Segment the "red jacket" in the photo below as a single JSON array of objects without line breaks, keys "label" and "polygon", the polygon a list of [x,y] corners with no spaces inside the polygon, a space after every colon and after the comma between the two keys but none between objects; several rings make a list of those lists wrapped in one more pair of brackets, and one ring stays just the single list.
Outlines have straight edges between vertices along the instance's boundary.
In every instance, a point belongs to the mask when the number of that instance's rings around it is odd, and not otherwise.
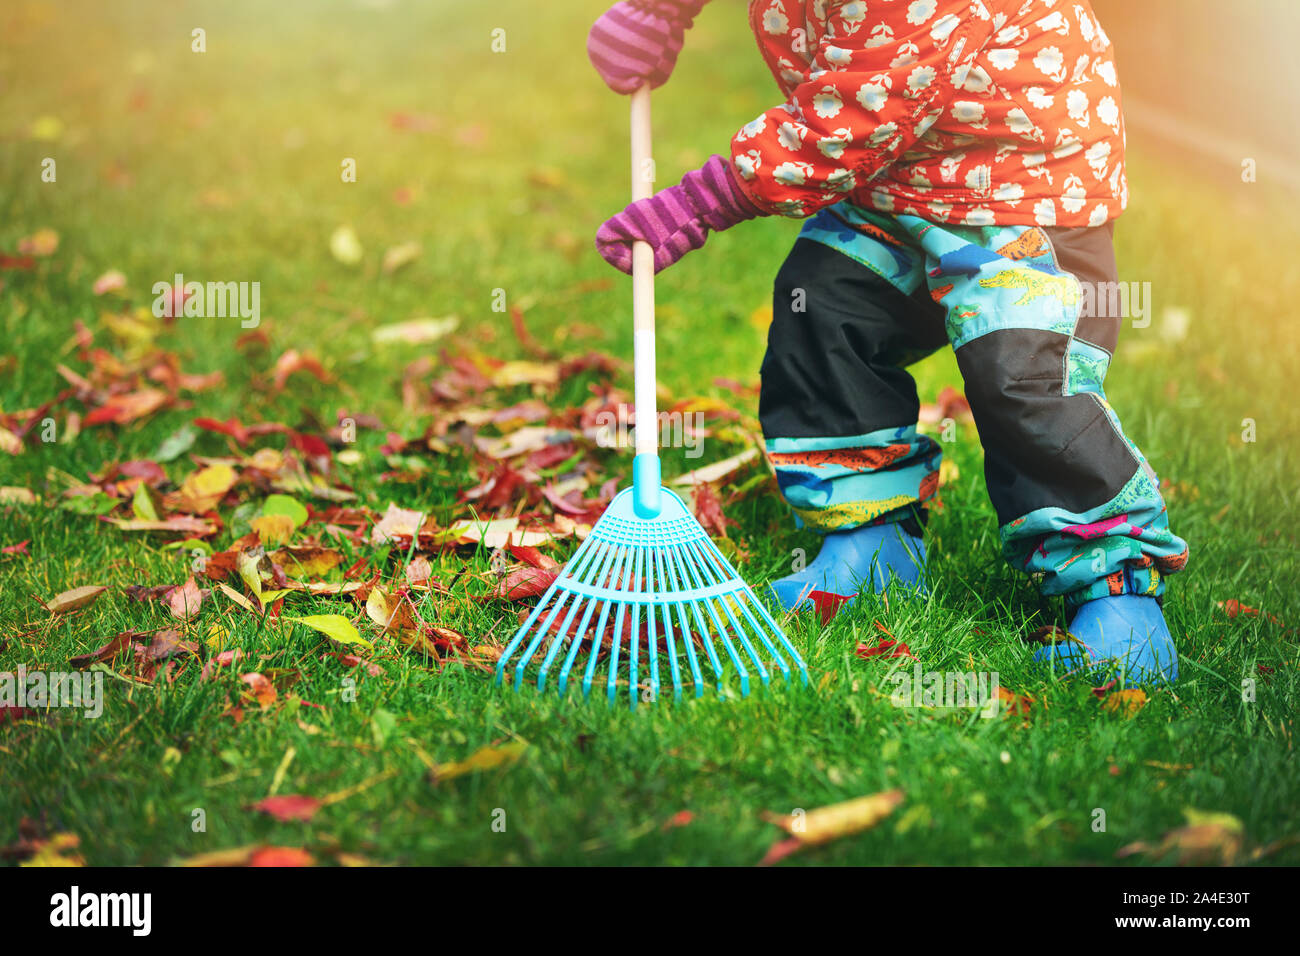
[{"label": "red jacket", "polygon": [[1121,98],[1111,45],[1086,0],[750,0],[750,19],[762,53],[788,100],[745,126],[732,140],[732,158],[744,190],[762,210],[799,218],[846,198],[865,207],[949,224],[1095,226],[1120,215],[1127,203]]}]

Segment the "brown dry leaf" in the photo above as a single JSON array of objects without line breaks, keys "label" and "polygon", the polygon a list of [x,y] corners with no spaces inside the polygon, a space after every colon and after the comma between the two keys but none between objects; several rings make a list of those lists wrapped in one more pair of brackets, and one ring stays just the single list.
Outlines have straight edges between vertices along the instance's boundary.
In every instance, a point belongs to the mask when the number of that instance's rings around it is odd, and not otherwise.
[{"label": "brown dry leaf", "polygon": [[1148,701],[1148,697],[1144,690],[1135,688],[1111,692],[1102,699],[1101,708],[1109,713],[1118,714],[1130,719],[1136,715]]},{"label": "brown dry leaf", "polygon": [[216,464],[202,469],[186,478],[180,490],[180,501],[185,510],[196,513],[211,511],[237,481],[237,474],[231,466],[223,464]]},{"label": "brown dry leaf", "polygon": [[1002,710],[1005,716],[1024,715],[1028,714],[1033,702],[1031,698],[1025,695],[1017,694],[999,685],[997,693],[1002,705]]},{"label": "brown dry leaf", "polygon": [[182,621],[190,619],[198,613],[204,598],[203,590],[198,587],[195,578],[191,575],[184,584],[172,589],[167,598],[167,606],[172,616]]},{"label": "brown dry leaf", "polygon": [[489,745],[480,749],[465,760],[438,764],[431,768],[429,773],[431,782],[438,784],[465,774],[512,764],[522,756],[528,745],[521,741],[514,741],[498,746]]},{"label": "brown dry leaf", "polygon": [[263,708],[268,708],[277,700],[278,693],[274,685],[263,675],[257,672],[249,672],[242,675],[241,679],[249,688],[252,695]]},{"label": "brown dry leaf", "polygon": [[1141,841],[1126,845],[1116,852],[1117,859],[1139,853],[1159,858],[1175,854],[1180,865],[1205,865],[1209,864],[1232,865],[1240,854],[1244,835],[1243,823],[1236,817],[1226,813],[1208,813],[1189,808],[1183,811],[1188,825],[1167,831],[1159,843],[1154,845]]},{"label": "brown dry leaf", "polygon": [[768,865],[803,847],[821,845],[870,829],[887,817],[903,802],[904,792],[899,788],[815,809],[806,813],[784,814],[765,812],[760,815],[763,819],[784,829],[791,836],[790,840],[780,841],[772,847],[760,865]]},{"label": "brown dry leaf", "polygon": [[69,661],[70,666],[80,669],[97,662],[108,660],[130,649],[135,638],[141,636],[135,631],[126,631],[120,633],[98,648],[89,653],[72,657]]},{"label": "brown dry leaf", "polygon": [[96,601],[101,594],[109,589],[105,586],[83,586],[63,592],[46,601],[36,598],[50,613],[65,613],[88,606]]},{"label": "brown dry leaf", "polygon": [[282,392],[290,375],[304,369],[323,383],[329,383],[332,379],[319,360],[311,353],[301,354],[295,349],[289,349],[280,356],[275,365],[274,373],[273,392]]},{"label": "brown dry leaf", "polygon": [[197,656],[199,650],[196,643],[184,640],[179,631],[168,629],[154,634],[150,644],[146,647],[141,646],[137,651],[138,655],[148,660],[157,662],[177,657],[190,656]]}]

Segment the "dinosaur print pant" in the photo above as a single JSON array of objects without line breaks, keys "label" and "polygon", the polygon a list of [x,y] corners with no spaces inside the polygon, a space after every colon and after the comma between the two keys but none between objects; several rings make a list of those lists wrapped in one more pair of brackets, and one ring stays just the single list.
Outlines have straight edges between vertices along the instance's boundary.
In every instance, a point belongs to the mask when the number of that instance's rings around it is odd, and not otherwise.
[{"label": "dinosaur print pant", "polygon": [[1103,391],[1103,381],[1118,338],[1121,316],[1108,314],[1108,290],[1117,279],[1111,227],[1062,229],[1024,226],[958,227],[870,211],[845,202],[825,209],[808,221],[774,283],[774,316],[763,366],[760,411],[767,449],[784,496],[801,524],[825,534],[874,523],[899,522],[919,534],[927,502],[937,493],[941,447],[917,428],[919,400],[906,366],[948,344],[954,349],[983,448],[988,491],[998,516],[1004,558],[1035,579],[1043,595],[1062,595],[1071,606],[1121,592],[1161,596],[1165,577],[1186,565],[1188,546],[1170,531],[1156,474],[1124,432]]}]

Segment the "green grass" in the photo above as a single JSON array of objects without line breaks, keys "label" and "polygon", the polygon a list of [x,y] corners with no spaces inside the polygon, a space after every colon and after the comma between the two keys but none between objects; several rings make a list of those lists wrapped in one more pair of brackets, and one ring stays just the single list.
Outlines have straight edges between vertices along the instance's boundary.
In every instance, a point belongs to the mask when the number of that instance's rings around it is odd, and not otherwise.
[{"label": "green grass", "polygon": [[[1107,389],[1130,434],[1177,489],[1170,513],[1193,552],[1165,607],[1183,659],[1183,679],[1129,719],[1103,712],[1084,684],[1056,681],[1031,666],[1021,635],[1060,613],[1000,562],[973,428],[949,448],[959,470],[930,526],[932,600],[866,601],[825,628],[800,619],[789,630],[808,661],[814,687],[638,709],[499,691],[484,674],[383,650],[379,677],[343,667],[312,632],[205,605],[195,631],[221,618],[257,669],[301,672],[288,705],[238,721],[222,715],[237,689],[233,677],[135,687],[110,679],[104,717],[89,721],[65,712],[0,728],[0,816],[77,834],[90,864],[156,863],[256,842],[305,847],[326,862],[337,849],[385,863],[755,863],[781,832],[758,817],[900,787],[906,802],[876,829],[792,858],[791,864],[1113,863],[1116,849],[1181,824],[1185,807],[1237,815],[1253,848],[1300,832],[1292,722],[1297,704],[1297,410],[1294,232],[1246,187],[1224,193],[1131,134],[1133,206],[1117,233],[1123,278],[1153,283],[1157,316],[1151,329],[1126,329]],[[598,258],[589,245],[596,224],[626,201],[625,103],[602,89],[581,55],[584,33],[600,2],[541,6],[511,0],[491,5],[316,3],[307,17],[262,4],[26,4],[11,14],[0,69],[0,251],[46,225],[61,233],[60,251],[33,270],[0,272],[0,412],[37,407],[64,387],[55,364],[88,370],[65,345],[82,319],[105,348],[127,349],[105,331],[90,282],[110,267],[127,273],[132,305],[149,305],[151,283],[172,276],[260,281],[269,348],[237,349],[238,322],[182,319],[158,340],[190,372],[224,371],[227,385],[136,425],[101,427],[0,460],[0,483],[58,497],[53,471],[84,477],[111,462],[153,456],[161,441],[195,416],[332,424],[339,409],[378,415],[387,430],[418,436],[430,422],[402,409],[401,372],[421,350],[371,345],[372,326],[419,316],[460,315],[461,329],[446,343],[512,359],[526,356],[491,297],[502,288],[548,348],[631,355],[629,291]],[[183,559],[162,544],[53,507],[0,507],[0,546],[30,538],[31,558],[0,556],[0,669],[58,669],[119,631],[165,626],[165,611],[126,599],[122,586],[183,581]],[[768,219],[717,237],[660,281],[660,380],[673,394],[731,397],[710,383],[716,375],[755,382],[764,338],[751,321],[798,226]],[[776,99],[734,3],[718,3],[704,14],[673,82],[656,96],[658,168],[665,184],[725,145],[730,132]],[[877,621],[910,646],[927,670],[998,671],[1003,686],[1035,699],[1027,720],[899,710],[890,704],[892,662],[855,658],[857,641],[877,639]],[[432,455],[415,481],[384,482],[383,432],[362,431],[348,479],[365,505],[428,509],[442,523],[469,515],[456,494],[475,480],[463,454]],[[468,599],[488,567],[485,553],[463,549],[434,557],[435,573],[458,588],[423,607],[430,619],[481,640],[508,636],[517,610]],[[794,548],[814,548],[767,491],[729,507],[753,584],[785,572]],[[244,809],[269,792],[279,770],[278,792],[323,796],[370,783],[305,823],[278,823]],[[426,768],[509,738],[530,745],[516,764],[431,785]],[[275,357],[290,346],[319,353],[338,384],[296,376],[282,395],[264,391]],[[88,610],[52,620],[34,600],[84,583],[115,586]],[[367,253],[356,269],[332,260],[327,238],[343,222],[356,227]],[[960,380],[950,354],[915,369],[924,397]],[[394,277],[379,274],[382,250],[414,239],[424,254]],[[355,612],[349,600],[293,598],[285,613]],[[25,130],[40,115],[56,115],[66,127],[57,143],[31,141]],[[1167,339],[1160,312],[1172,306],[1191,312],[1187,338]],[[394,130],[388,118],[399,111],[436,117],[432,132]],[[1265,612],[1229,620],[1215,604],[1231,598]],[[205,432],[191,453],[224,455],[225,440]],[[358,159],[358,183],[339,182],[341,158]],[[58,159],[58,183],[39,182],[42,157]],[[188,51],[193,27],[207,29],[208,53]],[[507,53],[488,51],[494,27],[507,29]],[[194,467],[183,458],[166,466],[177,482]],[[1258,442],[1240,441],[1244,418],[1257,422]],[[1242,701],[1242,679],[1259,678],[1254,702]],[[206,832],[191,830],[194,809],[206,811]],[[1295,846],[1266,860],[1300,863]],[[706,461],[738,450],[714,441]],[[581,400],[583,381],[565,387],[566,401]],[[670,472],[698,465],[668,455]],[[683,809],[692,822],[664,828]]]}]

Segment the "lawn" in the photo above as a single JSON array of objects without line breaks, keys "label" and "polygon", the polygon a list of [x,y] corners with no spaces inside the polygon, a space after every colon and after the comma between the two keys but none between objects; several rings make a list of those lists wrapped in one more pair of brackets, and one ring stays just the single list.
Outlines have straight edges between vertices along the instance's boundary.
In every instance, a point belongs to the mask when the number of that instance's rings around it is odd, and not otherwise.
[{"label": "lawn", "polygon": [[[1116,231],[1123,279],[1150,284],[1153,321],[1124,330],[1107,393],[1166,484],[1173,525],[1193,549],[1165,604],[1182,659],[1182,680],[1134,705],[1032,666],[1026,635],[1062,614],[1001,563],[975,426],[960,425],[929,534],[931,598],[866,599],[827,625],[801,614],[786,629],[808,663],[810,685],[637,706],[498,689],[488,671],[528,602],[491,599],[536,556],[472,542],[476,520],[516,516],[554,535],[539,550],[562,562],[577,542],[538,487],[569,481],[587,500],[630,475],[630,457],[585,443],[519,485],[481,447],[525,427],[573,427],[583,404],[630,393],[630,286],[590,248],[595,227],[627,200],[626,103],[603,88],[582,55],[586,27],[602,3],[101,3],[28,1],[5,8],[0,70],[0,426],[26,434],[0,462],[0,671],[59,671],[128,630],[155,649],[104,656],[104,714],[0,711],[0,843],[13,861],[64,833],[89,865],[163,864],[259,846],[299,849],[321,864],[755,864],[784,833],[767,819],[897,788],[903,802],[873,828],[794,855],[784,864],[1146,864],[1179,858],[1145,851],[1199,812],[1224,832],[1205,861],[1300,863],[1300,772],[1291,741],[1297,701],[1297,447],[1296,231],[1261,184],[1223,183],[1131,132],[1133,206]],[[797,224],[764,219],[715,238],[659,280],[660,382],[666,398],[709,415],[702,459],[664,452],[670,477],[753,448],[766,297]],[[658,171],[665,185],[715,151],[777,95],[734,3],[720,0],[703,14],[673,81],[655,96]],[[795,531],[760,463],[719,481],[729,552],[754,586],[781,575],[815,537]],[[995,672],[1021,706],[994,720],[970,710],[894,707],[892,676],[912,659],[855,653],[890,636],[928,671]],[[260,283],[260,325],[244,329],[237,317],[154,319],[152,286],[179,273],[188,279]],[[324,570],[288,567],[288,578],[324,582],[257,603],[250,591],[284,587],[284,577],[251,583],[233,564],[259,533],[278,554],[330,554]],[[184,514],[177,501],[204,497],[192,476],[226,464],[238,480],[203,509],[213,533],[131,531],[109,522]],[[440,630],[382,635],[349,583],[392,595],[409,583],[414,614]],[[375,341],[375,328],[455,315],[459,324],[436,342]],[[292,617],[344,614],[375,648],[338,646]],[[392,505],[424,515],[430,534],[384,541],[373,525]],[[924,401],[961,382],[950,354],[915,368]],[[305,524],[258,523],[273,492],[312,508]],[[37,600],[91,584],[109,588],[83,609],[53,614]],[[269,795],[314,798],[295,820],[252,809]],[[193,577],[208,593],[195,615],[160,590]],[[195,419],[268,426],[248,434],[193,425]],[[186,644],[161,649],[154,635],[171,630]],[[57,233],[57,249],[41,256],[40,230]]]}]

